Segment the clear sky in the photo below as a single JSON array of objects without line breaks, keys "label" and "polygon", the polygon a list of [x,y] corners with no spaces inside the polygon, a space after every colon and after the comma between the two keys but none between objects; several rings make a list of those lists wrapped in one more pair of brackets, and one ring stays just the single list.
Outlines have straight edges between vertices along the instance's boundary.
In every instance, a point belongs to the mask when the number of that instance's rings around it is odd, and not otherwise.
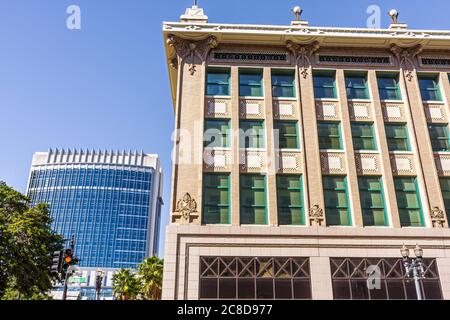
[{"label": "clear sky", "polygon": [[[171,156],[171,136],[174,120],[161,30],[163,21],[178,21],[185,8],[192,5],[192,0],[0,0],[0,179],[25,193],[32,154],[37,151],[46,151],[50,148],[88,148],[139,150],[160,155],[165,175],[164,210],[163,224],[168,223],[170,194]],[[396,7],[400,13],[400,21],[408,23],[411,29],[450,29],[450,2],[446,0],[340,0],[221,0],[199,0],[199,5],[203,7],[211,22],[288,25],[292,19],[291,7],[300,4],[304,9],[303,18],[315,26],[366,27],[368,5],[379,5],[382,12],[382,26],[386,27],[391,22],[385,12]],[[66,29],[67,7],[74,4],[81,8],[82,30],[71,30]]]}]

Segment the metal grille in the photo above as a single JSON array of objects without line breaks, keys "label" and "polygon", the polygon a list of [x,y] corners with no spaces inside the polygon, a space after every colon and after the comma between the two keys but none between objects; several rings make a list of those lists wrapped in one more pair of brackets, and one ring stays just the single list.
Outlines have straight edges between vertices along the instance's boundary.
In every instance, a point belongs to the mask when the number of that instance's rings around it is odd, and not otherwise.
[{"label": "metal grille", "polygon": [[309,258],[265,257],[200,257],[200,299],[311,299],[311,291]]},{"label": "metal grille", "polygon": [[[388,258],[384,259],[376,258],[330,258],[334,299],[361,299],[365,300],[386,299],[417,299],[413,279],[407,278],[403,266],[402,259]],[[425,278],[422,282],[422,289],[425,299],[442,299],[442,293],[440,285],[438,269],[437,270],[436,259],[424,259],[424,263],[426,267]],[[373,289],[369,290],[367,280],[369,276],[367,271],[370,266],[377,266],[379,269],[380,289]]]}]

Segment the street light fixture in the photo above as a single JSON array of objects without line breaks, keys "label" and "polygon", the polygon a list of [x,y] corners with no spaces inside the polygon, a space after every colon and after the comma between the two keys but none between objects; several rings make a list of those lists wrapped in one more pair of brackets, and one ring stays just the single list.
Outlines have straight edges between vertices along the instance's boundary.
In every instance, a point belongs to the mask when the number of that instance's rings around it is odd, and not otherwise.
[{"label": "street light fixture", "polygon": [[425,275],[425,270],[423,262],[423,250],[417,243],[414,249],[415,258],[409,258],[410,250],[404,244],[400,251],[403,258],[403,263],[407,277],[414,277],[415,287],[416,291],[418,300],[423,300],[421,285],[422,280]]},{"label": "street light fixture", "polygon": [[98,269],[96,272],[96,300],[99,300],[100,296],[100,293],[105,273],[103,270]]}]

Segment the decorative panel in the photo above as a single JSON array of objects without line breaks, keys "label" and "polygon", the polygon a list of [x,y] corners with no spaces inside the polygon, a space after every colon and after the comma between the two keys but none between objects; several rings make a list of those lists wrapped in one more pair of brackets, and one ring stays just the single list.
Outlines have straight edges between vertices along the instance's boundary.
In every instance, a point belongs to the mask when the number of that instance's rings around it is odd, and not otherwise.
[{"label": "decorative panel", "polygon": [[298,118],[297,117],[297,112],[296,103],[292,101],[286,101],[274,100],[273,102],[274,114],[274,118],[277,119],[284,119],[289,120]]},{"label": "decorative panel", "polygon": [[338,102],[326,101],[317,101],[316,104],[316,111],[318,120],[335,120],[340,118],[340,116],[338,108]]},{"label": "decorative panel", "polygon": [[222,118],[226,117],[226,118],[230,117],[230,100],[228,99],[224,99],[208,98],[206,99],[205,108],[205,117],[214,118]]},{"label": "decorative panel", "polygon": [[204,170],[206,171],[213,172],[218,171],[216,172],[230,171],[231,167],[230,168],[231,160],[231,152],[228,150],[206,149],[204,151]]},{"label": "decorative panel", "polygon": [[251,100],[241,99],[240,104],[239,113],[240,111],[240,117],[242,118],[257,119],[264,118],[264,101],[262,100]]},{"label": "decorative panel", "polygon": [[447,122],[444,109],[444,105],[442,104],[424,104],[424,108],[426,116],[428,122],[443,123]]},{"label": "decorative panel", "polygon": [[342,174],[346,172],[345,168],[345,164],[344,153],[334,153],[322,152],[321,155],[321,165],[323,173],[328,174]]},{"label": "decorative panel", "polygon": [[444,176],[450,176],[450,155],[435,154],[435,161],[437,170],[439,175]]},{"label": "decorative panel", "polygon": [[349,104],[349,108],[351,120],[361,120],[363,121],[372,120],[371,104],[370,103],[360,102],[350,102]]},{"label": "decorative panel", "polygon": [[404,106],[402,102],[398,102],[400,103],[384,103],[382,104],[382,108],[384,119],[387,122],[401,122],[406,121],[405,113],[404,110]]},{"label": "decorative panel", "polygon": [[301,165],[302,161],[301,157],[301,153],[285,152],[280,152],[278,155],[278,161],[277,168],[279,173],[301,173]]},{"label": "decorative panel", "polygon": [[249,151],[245,150],[247,151],[241,151],[240,154],[240,165],[241,171],[246,172],[260,172],[264,170],[265,168],[265,164],[266,154],[265,152],[255,151]]},{"label": "decorative panel", "polygon": [[407,175],[416,174],[413,155],[405,154],[391,154],[390,158],[391,160],[391,164],[393,173],[397,175]]},{"label": "decorative panel", "polygon": [[355,154],[356,164],[358,174],[365,175],[376,174],[380,174],[380,165],[379,156],[378,154],[366,153]]}]

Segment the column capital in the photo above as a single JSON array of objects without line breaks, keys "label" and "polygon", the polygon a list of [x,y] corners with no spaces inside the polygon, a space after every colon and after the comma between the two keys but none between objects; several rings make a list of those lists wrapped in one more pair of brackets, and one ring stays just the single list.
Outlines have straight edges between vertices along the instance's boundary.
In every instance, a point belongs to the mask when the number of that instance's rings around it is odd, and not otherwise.
[{"label": "column capital", "polygon": [[403,70],[408,81],[412,81],[414,71],[416,67],[415,59],[423,50],[423,46],[419,44],[415,46],[406,48],[399,46],[395,44],[390,45],[390,50],[394,55],[397,59],[400,66]]},{"label": "column capital", "polygon": [[308,76],[308,70],[311,66],[311,58],[314,53],[319,50],[320,46],[319,42],[315,41],[308,44],[299,44],[289,40],[286,44],[287,49],[292,52],[295,58],[296,63],[301,69],[301,74],[305,80]]}]

